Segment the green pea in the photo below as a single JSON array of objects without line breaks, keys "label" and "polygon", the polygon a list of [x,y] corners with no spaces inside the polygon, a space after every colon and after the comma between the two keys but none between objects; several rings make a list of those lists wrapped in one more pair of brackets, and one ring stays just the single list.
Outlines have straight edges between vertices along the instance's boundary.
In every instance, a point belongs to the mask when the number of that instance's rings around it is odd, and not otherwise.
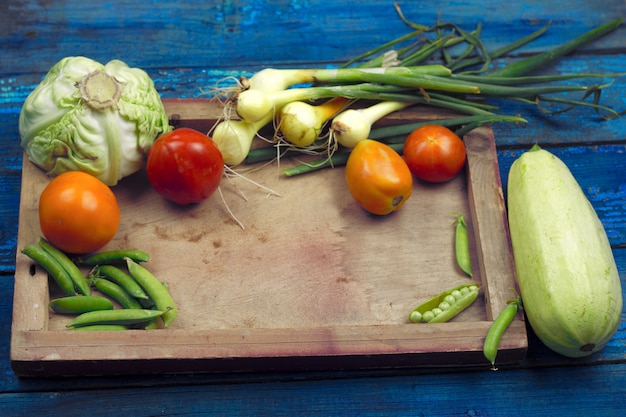
[{"label": "green pea", "polygon": [[448,303],[450,305],[454,304],[457,300],[458,299],[451,294],[449,295],[448,295],[444,298],[444,302]]},{"label": "green pea", "polygon": [[160,320],[159,318],[147,322],[144,327],[145,330],[155,330],[159,328],[159,324]]},{"label": "green pea", "polygon": [[455,232],[455,248],[457,263],[461,269],[463,271],[470,277],[472,276],[472,272],[467,226],[465,220],[464,215],[460,214],[457,218],[455,222],[456,227]]},{"label": "green pea", "polygon": [[448,302],[444,301],[440,303],[438,307],[441,311],[445,311],[449,309],[450,308],[450,304]]},{"label": "green pea", "polygon": [[132,277],[138,282],[148,295],[154,302],[157,309],[163,311],[163,322],[165,328],[177,317],[178,311],[174,301],[171,296],[167,288],[146,268],[129,258],[126,258],[128,269]]},{"label": "green pea", "polygon": [[90,311],[79,315],[66,326],[69,327],[78,327],[94,325],[129,325],[133,324],[146,323],[154,319],[163,315],[163,311],[142,309],[116,309],[112,310]]},{"label": "green pea", "polygon": [[[446,322],[457,315],[471,305],[477,298],[479,291],[479,284],[471,284],[465,284],[443,292],[435,296],[416,307],[409,314],[409,321],[416,323],[417,321],[411,320],[411,316],[416,317],[415,312],[422,314],[422,322],[435,323]],[[457,294],[456,298],[453,294]]]},{"label": "green pea", "polygon": [[98,279],[93,280],[94,285],[99,291],[115,300],[123,307],[129,309],[141,309],[142,307],[137,300],[132,297],[124,288],[117,284],[111,281],[104,279]]},{"label": "green pea", "polygon": [[55,299],[50,301],[49,306],[55,313],[62,314],[79,314],[91,311],[110,310],[114,308],[113,304],[110,299],[99,296],[92,296],[76,295],[74,296],[69,296]]},{"label": "green pea", "polygon": [[429,322],[435,318],[434,312],[430,310],[423,313],[423,321],[425,322]]},{"label": "green pea", "polygon": [[44,239],[40,237],[39,244],[41,248],[55,258],[60,265],[64,268],[70,277],[79,293],[87,296],[90,295],[91,290],[86,278],[76,265],[67,255]]},{"label": "green pea", "polygon": [[493,370],[496,370],[495,366],[495,362],[500,341],[503,335],[515,317],[521,305],[521,298],[516,299],[511,301],[503,310],[494,321],[490,327],[484,342],[483,352],[485,357],[491,364]]},{"label": "green pea", "polygon": [[412,311],[409,316],[409,320],[413,323],[419,323],[423,321],[423,314],[417,311]]},{"label": "green pea", "polygon": [[72,330],[77,331],[120,331],[129,329],[126,325],[105,324],[100,325],[90,325],[79,327],[73,327]]},{"label": "green pea", "polygon": [[39,247],[34,245],[29,245],[22,249],[22,253],[29,257],[48,272],[48,273],[59,286],[63,292],[69,295],[75,295],[76,293],[74,283],[68,273],[58,261],[46,251]]},{"label": "green pea", "polygon": [[103,265],[94,269],[91,274],[92,280],[103,276],[106,278],[111,280],[119,285],[123,288],[132,296],[138,299],[148,299],[148,295],[146,293],[134,278],[115,266],[111,265]]},{"label": "green pea", "polygon": [[92,265],[90,266],[102,265],[121,264],[125,263],[125,258],[130,258],[137,262],[147,262],[150,257],[148,253],[140,250],[128,249],[124,250],[117,250],[105,251],[90,255],[84,258],[79,258],[78,263],[85,265]]}]

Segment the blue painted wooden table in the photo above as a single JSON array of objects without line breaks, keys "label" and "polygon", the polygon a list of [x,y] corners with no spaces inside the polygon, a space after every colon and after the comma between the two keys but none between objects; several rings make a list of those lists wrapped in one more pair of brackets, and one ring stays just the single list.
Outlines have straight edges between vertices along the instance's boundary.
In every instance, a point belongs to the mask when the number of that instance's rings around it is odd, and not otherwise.
[{"label": "blue painted wooden table", "polygon": [[[116,0],[105,2],[27,1],[4,1],[0,6],[0,276],[0,409],[3,415],[46,415],[83,416],[125,415],[390,415],[455,416],[574,415],[623,416],[626,411],[626,317],[623,313],[619,331],[602,352],[580,360],[567,359],[549,351],[529,332],[530,344],[526,358],[519,366],[493,371],[480,371],[396,369],[331,372],[161,375],[121,377],[20,378],[10,369],[9,352],[22,155],[17,128],[19,112],[23,101],[52,65],[65,56],[84,55],[103,62],[116,58],[149,72],[163,98],[196,97],[224,76],[248,74],[268,66],[298,67],[333,66],[407,31],[389,1],[220,1],[163,1],[143,2]],[[534,142],[549,148],[568,164],[603,221],[626,289],[626,118],[603,122],[590,110],[580,109],[556,116],[545,116],[522,104],[498,103],[509,114],[522,114],[530,122],[525,126],[497,124],[494,129],[503,184],[513,160]],[[429,25],[439,18],[471,30],[480,22],[483,26],[481,37],[490,48],[497,48],[552,21],[548,33],[523,49],[522,54],[544,51],[613,19],[626,16],[624,0],[555,0],[512,2],[462,0],[451,2],[402,2],[407,19]],[[598,72],[626,72],[626,25],[540,71],[545,73]],[[603,103],[619,110],[626,110],[626,77],[617,77],[604,93]],[[497,66],[514,59],[513,55],[493,64]]]}]

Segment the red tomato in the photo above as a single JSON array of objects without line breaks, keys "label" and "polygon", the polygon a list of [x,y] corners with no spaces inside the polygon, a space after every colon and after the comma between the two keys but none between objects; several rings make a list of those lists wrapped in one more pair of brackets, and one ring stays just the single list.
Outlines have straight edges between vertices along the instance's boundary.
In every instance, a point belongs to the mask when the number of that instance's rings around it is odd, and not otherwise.
[{"label": "red tomato", "polygon": [[78,171],[64,173],[52,179],[42,192],[39,203],[39,217],[41,230],[45,238],[58,248],[66,252],[78,254],[93,252],[99,249],[111,240],[117,232],[120,220],[120,212],[116,197],[109,187],[92,175]]},{"label": "red tomato", "polygon": [[452,131],[444,126],[436,125],[425,125],[413,131],[406,139],[403,152],[405,160],[411,171],[417,178],[431,182],[444,182],[450,180],[456,176],[464,166],[466,159],[466,150],[463,141]]},{"label": "red tomato", "polygon": [[219,186],[224,170],[224,161],[221,153],[210,137],[198,131],[188,128],[178,128],[159,137],[149,150],[147,164],[147,172],[148,178],[155,191],[167,199],[181,205],[201,202],[210,196]]},{"label": "red tomato", "polygon": [[345,174],[348,187],[353,197],[362,208],[371,213],[381,215],[385,215],[401,208],[412,193],[413,180],[411,173],[402,157],[390,147],[377,141],[368,139],[358,143],[351,152],[347,162]]}]

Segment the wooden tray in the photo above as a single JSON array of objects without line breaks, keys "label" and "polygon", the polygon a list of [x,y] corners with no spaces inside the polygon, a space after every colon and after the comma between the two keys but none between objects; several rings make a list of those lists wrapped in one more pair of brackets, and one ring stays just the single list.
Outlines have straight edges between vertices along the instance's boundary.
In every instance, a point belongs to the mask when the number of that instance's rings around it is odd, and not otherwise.
[{"label": "wooden tray", "polygon": [[[179,308],[179,317],[168,329],[115,332],[73,332],[64,328],[69,318],[48,312],[49,297],[59,296],[45,273],[19,251],[39,238],[37,199],[49,178],[25,158],[23,169],[10,360],[16,373],[26,376],[347,369],[399,367],[439,368],[444,367],[489,367],[482,354],[483,340],[494,316],[503,309],[514,285],[514,267],[492,129],[483,126],[464,137],[469,157],[466,172],[448,183],[435,185],[416,182],[413,196],[400,211],[385,217],[372,217],[359,208],[346,190],[343,168],[335,168],[293,178],[282,176],[277,165],[239,167],[240,172],[282,195],[277,197],[241,179],[223,180],[223,196],[244,230],[232,219],[217,193],[201,204],[183,208],[168,203],[153,191],[142,171],[114,186],[122,211],[122,222],[115,239],[103,249],[140,248],[152,254],[146,266],[167,284]],[[480,299],[453,321],[440,324],[410,324],[406,318],[412,307],[439,292],[469,281],[482,282]],[[207,131],[221,111],[213,101],[192,99],[164,101],[172,122],[179,126],[190,126]],[[458,269],[454,260],[454,212],[467,214],[474,276],[471,280]],[[527,335],[521,314],[502,338],[498,364],[521,362],[527,349]],[[423,120],[442,116],[425,107],[396,114],[393,118]],[[294,163],[282,159],[281,168]]]}]

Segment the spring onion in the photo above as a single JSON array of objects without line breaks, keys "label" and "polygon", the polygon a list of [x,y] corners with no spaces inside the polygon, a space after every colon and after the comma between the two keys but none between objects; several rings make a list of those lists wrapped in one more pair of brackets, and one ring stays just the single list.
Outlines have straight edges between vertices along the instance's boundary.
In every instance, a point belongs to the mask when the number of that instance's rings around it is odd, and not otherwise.
[{"label": "spring onion", "polygon": [[349,100],[342,97],[336,97],[318,105],[313,105],[300,101],[294,101],[287,104],[280,109],[278,116],[279,122],[278,127],[286,140],[295,145],[301,147],[305,147],[310,145],[319,137],[325,123],[340,110],[348,105]]},{"label": "spring onion", "polygon": [[[581,105],[610,114],[604,118],[617,117],[620,113],[599,104],[600,92],[609,85],[579,85],[560,82],[574,79],[619,76],[624,74],[577,74],[530,76],[530,72],[583,44],[609,33],[621,24],[624,19],[617,19],[546,53],[520,60],[508,66],[508,70],[489,71],[493,59],[501,57],[537,38],[547,31],[549,24],[518,40],[494,51],[488,51],[480,39],[481,25],[470,33],[453,24],[439,22],[431,28],[408,21],[395,6],[402,21],[415,30],[358,57],[337,69],[266,69],[241,82],[241,88],[234,101],[236,111],[249,126],[260,120],[267,124],[274,117],[284,139],[297,146],[291,148],[275,136],[273,149],[256,149],[253,156],[239,155],[237,161],[258,161],[270,155],[291,155],[294,150],[314,155],[325,151],[324,159],[310,163],[316,167],[337,165],[333,153],[343,154],[336,144],[349,149],[362,138],[380,139],[389,142],[401,142],[416,124],[408,121],[381,128],[372,125],[383,116],[410,105],[423,105],[441,108],[451,112],[447,119],[437,119],[438,124],[450,123],[461,134],[487,123],[505,122],[524,123],[523,117],[497,114],[498,107],[484,102],[489,98],[498,98],[535,106],[544,113],[559,113]],[[350,104],[336,117],[327,132],[321,123],[312,123],[315,107],[308,102],[322,99],[343,100]],[[441,53],[443,65],[416,65],[427,58],[432,58],[435,53]],[[362,132],[357,138],[348,136],[351,129],[344,119],[351,117],[359,122],[352,130]],[[368,107],[358,104],[365,99],[377,103]],[[292,120],[298,121],[294,136],[290,131]],[[544,103],[561,104],[548,109]],[[378,109],[378,116],[365,117]],[[240,151],[251,148],[246,144]],[[437,36],[433,41],[429,35]]]},{"label": "spring onion", "polygon": [[381,68],[363,68],[358,70],[350,68],[326,69],[282,69],[266,68],[256,73],[251,78],[243,77],[239,78],[243,90],[256,90],[264,92],[277,92],[299,84],[307,84],[319,82],[329,83],[360,82],[364,81],[361,77],[366,73],[374,73],[392,75],[419,75],[450,76],[452,72],[447,67],[438,64],[428,65],[395,67]]},{"label": "spring onion", "polygon": [[269,113],[264,117],[257,121],[252,123],[241,120],[227,120],[219,122],[213,129],[211,133],[214,142],[222,154],[225,164],[233,166],[238,165],[243,162],[250,151],[253,141],[260,129],[267,125],[273,118],[273,114]]},{"label": "spring onion", "polygon": [[412,102],[406,101],[384,101],[365,108],[353,109],[349,109],[341,113],[333,119],[330,129],[335,140],[341,145],[348,148],[354,148],[358,142],[369,138],[370,131],[373,124],[385,116],[391,113],[404,108],[412,104]]},{"label": "spring onion", "polygon": [[489,73],[489,76],[496,77],[512,77],[527,74],[537,69],[541,68],[547,64],[569,53],[583,45],[607,34],[618,28],[623,22],[625,18],[619,18],[592,30],[560,46],[549,51],[526,58],[513,63],[502,68]]},{"label": "spring onion", "polygon": [[236,110],[239,116],[244,120],[251,123],[258,121],[264,118],[269,114],[273,116],[275,111],[280,109],[283,106],[293,101],[304,101],[338,97],[342,97],[350,99],[385,99],[387,94],[393,94],[403,90],[401,87],[390,85],[384,85],[369,83],[362,83],[362,84],[293,88],[275,92],[267,93],[257,90],[245,90],[238,95],[236,103]]}]

